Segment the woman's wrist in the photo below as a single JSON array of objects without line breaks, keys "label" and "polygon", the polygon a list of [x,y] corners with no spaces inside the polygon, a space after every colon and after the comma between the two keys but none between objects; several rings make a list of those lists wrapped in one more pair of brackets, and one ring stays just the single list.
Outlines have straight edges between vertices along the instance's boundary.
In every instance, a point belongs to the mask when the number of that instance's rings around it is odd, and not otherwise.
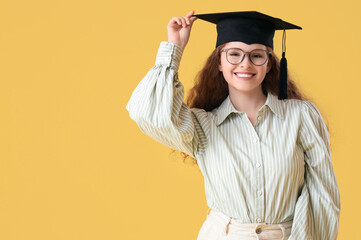
[{"label": "woman's wrist", "polygon": [[183,51],[185,46],[181,46],[183,45],[179,43],[171,40],[169,40],[167,41],[176,45],[176,46],[181,48]]}]

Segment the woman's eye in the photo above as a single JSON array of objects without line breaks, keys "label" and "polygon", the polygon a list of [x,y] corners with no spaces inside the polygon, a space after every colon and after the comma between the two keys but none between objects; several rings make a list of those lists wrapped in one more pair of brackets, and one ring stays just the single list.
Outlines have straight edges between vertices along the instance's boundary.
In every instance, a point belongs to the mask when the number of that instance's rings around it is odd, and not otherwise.
[{"label": "woman's eye", "polygon": [[232,52],[228,54],[231,56],[240,56],[240,54],[236,52]]},{"label": "woman's eye", "polygon": [[263,56],[258,54],[254,54],[253,56],[252,54],[252,58],[263,58]]}]

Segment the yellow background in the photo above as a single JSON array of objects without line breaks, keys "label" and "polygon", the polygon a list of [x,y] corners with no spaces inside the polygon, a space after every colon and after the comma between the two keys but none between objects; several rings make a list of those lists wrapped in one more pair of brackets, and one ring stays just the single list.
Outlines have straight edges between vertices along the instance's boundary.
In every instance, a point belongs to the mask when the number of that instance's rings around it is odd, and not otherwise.
[{"label": "yellow background", "polygon": [[[305,0],[301,1],[279,0],[225,1],[205,0],[163,1],[67,0],[49,1],[1,0],[0,5],[0,211],[0,240],[16,240],[135,239],[195,239],[206,216],[207,208],[202,175],[196,167],[186,164],[168,149],[143,134],[134,122],[130,119],[125,107],[135,87],[153,65],[159,44],[167,39],[166,25],[172,16],[184,15],[193,8],[198,13],[256,10],[301,26],[303,30],[287,31],[287,56],[290,73],[303,91],[314,99],[330,128],[333,163],[341,195],[341,215],[339,240],[359,239],[361,161],[360,152],[360,59],[361,54],[360,5],[357,0],[331,1]],[[215,46],[216,33],[214,25],[198,20],[194,24],[189,44],[185,50],[180,69],[180,78],[187,92],[192,85],[193,78]],[[275,51],[280,56],[282,31],[275,35]]]}]

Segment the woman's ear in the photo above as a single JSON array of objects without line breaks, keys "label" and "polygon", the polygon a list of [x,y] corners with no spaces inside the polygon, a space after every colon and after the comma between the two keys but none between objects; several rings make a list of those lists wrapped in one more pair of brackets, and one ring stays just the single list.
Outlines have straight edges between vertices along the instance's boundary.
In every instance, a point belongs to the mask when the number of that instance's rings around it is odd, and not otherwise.
[{"label": "woman's ear", "polygon": [[222,72],[222,65],[220,63],[218,66],[219,71]]}]

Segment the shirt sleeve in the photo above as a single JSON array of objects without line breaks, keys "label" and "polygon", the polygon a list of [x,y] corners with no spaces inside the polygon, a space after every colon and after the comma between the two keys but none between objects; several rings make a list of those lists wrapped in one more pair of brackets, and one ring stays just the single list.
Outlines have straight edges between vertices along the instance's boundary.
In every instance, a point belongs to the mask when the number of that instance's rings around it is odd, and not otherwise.
[{"label": "shirt sleeve", "polygon": [[184,93],[184,88],[178,77],[178,70],[180,61],[183,51],[181,47],[169,42],[161,42],[158,51],[155,65],[147,74],[138,85],[134,91],[126,107],[131,117],[137,124],[144,133],[160,143],[171,148],[186,153],[195,159],[195,154],[201,141],[205,139],[203,131],[195,115],[196,110],[192,111],[187,105],[183,103]]},{"label": "shirt sleeve", "polygon": [[336,179],[332,164],[332,160],[330,146],[330,138],[325,124],[319,111],[314,103],[309,101],[303,101],[301,116],[302,120],[299,138],[301,144],[304,150],[305,160],[305,181],[300,195],[296,204],[291,236],[289,240],[311,239],[314,240],[332,240],[337,239],[339,225],[340,207],[340,197]]}]

